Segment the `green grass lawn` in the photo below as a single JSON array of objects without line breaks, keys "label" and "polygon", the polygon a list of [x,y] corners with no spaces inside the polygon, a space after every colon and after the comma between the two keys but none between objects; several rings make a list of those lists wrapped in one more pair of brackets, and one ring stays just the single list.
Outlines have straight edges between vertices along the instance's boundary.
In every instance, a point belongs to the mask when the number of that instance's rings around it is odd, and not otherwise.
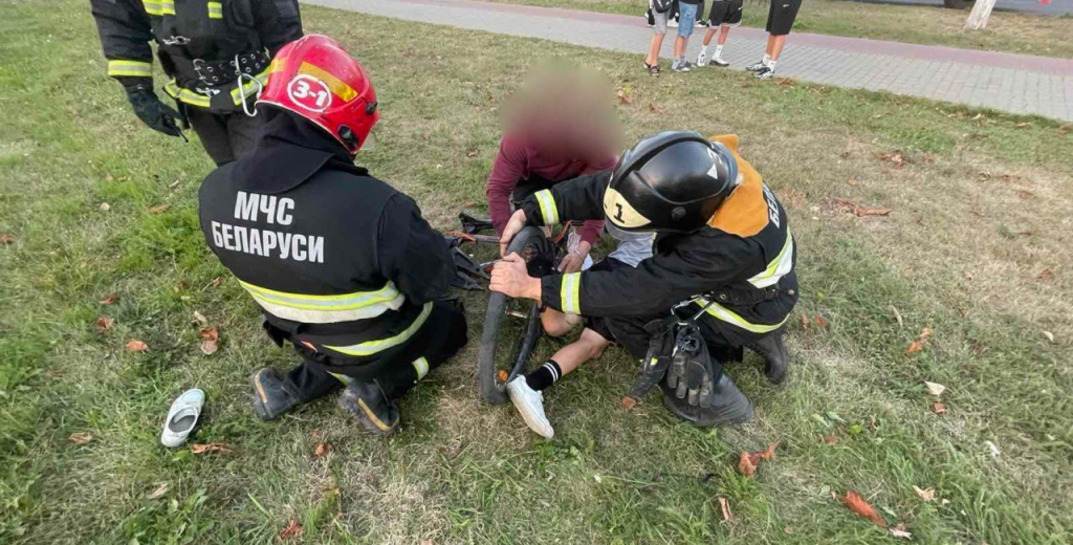
[{"label": "green grass lawn", "polygon": [[[287,366],[296,357],[269,344],[260,331],[256,308],[205,248],[196,220],[195,189],[212,166],[198,145],[157,135],[139,124],[115,83],[106,78],[94,28],[84,1],[7,1],[0,24],[0,234],[14,238],[0,252],[0,544],[268,543],[294,520],[304,531],[286,543],[839,543],[893,543],[896,538],[850,512],[832,496],[858,490],[890,524],[904,523],[918,544],[1067,544],[1073,536],[1073,383],[1069,358],[1073,328],[1068,224],[1073,212],[1073,139],[1068,126],[889,95],[751,78],[723,70],[654,79],[638,73],[634,56],[448,28],[312,8],[305,11],[308,30],[334,35],[366,64],[384,109],[377,149],[360,155],[360,163],[415,196],[435,225],[448,229],[458,208],[482,209],[483,181],[498,142],[498,106],[534,64],[581,58],[630,98],[618,107],[631,138],[667,127],[741,134],[744,151],[787,205],[798,242],[802,298],[788,338],[796,360],[790,385],[779,390],[765,384],[754,356],[728,370],[757,407],[756,422],[742,428],[704,431],[674,421],[654,394],[630,413],[619,406],[636,366],[617,348],[549,391],[546,403],[557,437],[547,442],[528,432],[511,407],[488,407],[477,401],[474,346],[432,374],[403,403],[404,431],[387,441],[367,437],[327,399],[274,423],[258,423],[248,407],[246,375],[258,365]],[[191,385],[207,390],[207,414],[196,441],[226,443],[232,452],[199,455],[158,445],[159,428],[170,399]],[[777,456],[748,479],[736,472],[738,454],[778,441]],[[210,357],[199,352],[195,310],[221,330],[221,350]],[[835,199],[893,209],[887,217],[855,217]],[[937,415],[923,381],[944,383],[945,414]],[[467,296],[472,338],[479,336],[483,302]],[[926,326],[934,332],[920,353],[905,352]],[[734,519],[723,522],[718,497],[727,497]],[[145,340],[148,353],[125,351],[130,339]],[[101,314],[116,320],[104,334],[94,324]],[[936,491],[933,502],[919,498],[913,486]],[[313,455],[319,441],[332,445],[326,456]],[[72,434],[91,434],[83,445],[71,440]]]},{"label": "green grass lawn", "polygon": [[[1056,57],[1073,57],[1073,42],[1069,38],[1073,31],[1073,16],[1058,17],[1038,16],[1002,11],[993,12],[987,29],[979,31],[964,31],[963,27],[969,11],[944,9],[939,7],[886,5],[864,3],[847,0],[804,0],[792,31],[896,41],[900,42],[1009,52]],[[495,2],[560,7],[640,16],[648,6],[647,0],[489,0]],[[763,29],[766,23],[769,0],[746,0],[743,13],[743,25]],[[792,48],[792,34],[789,43]]]}]

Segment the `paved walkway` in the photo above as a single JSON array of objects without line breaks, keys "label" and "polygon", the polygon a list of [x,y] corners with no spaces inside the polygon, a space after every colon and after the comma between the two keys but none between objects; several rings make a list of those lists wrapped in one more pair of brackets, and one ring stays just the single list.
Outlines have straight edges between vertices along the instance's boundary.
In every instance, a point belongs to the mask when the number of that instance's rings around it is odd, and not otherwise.
[{"label": "paved walkway", "polygon": [[[778,75],[823,84],[889,92],[1025,114],[1033,114],[1073,122],[1073,60],[801,33],[792,33],[778,66]],[[641,54],[646,51],[651,33],[641,17],[465,0],[310,0],[306,3],[414,21],[511,35],[545,39],[590,47]],[[723,57],[738,69],[761,58],[766,36],[761,29],[735,28]],[[689,58],[695,61],[702,28],[691,39]],[[674,29],[664,43],[664,53],[669,55]],[[683,77],[706,77],[700,74],[690,74]],[[664,77],[677,77],[667,72]]]}]

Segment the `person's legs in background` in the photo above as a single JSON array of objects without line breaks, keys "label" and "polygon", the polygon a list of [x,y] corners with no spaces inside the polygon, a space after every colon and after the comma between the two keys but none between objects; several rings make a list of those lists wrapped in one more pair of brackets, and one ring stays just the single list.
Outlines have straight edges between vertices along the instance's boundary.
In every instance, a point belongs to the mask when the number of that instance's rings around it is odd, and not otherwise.
[{"label": "person's legs in background", "polygon": [[653,33],[648,54],[644,61],[644,66],[652,76],[656,76],[660,73],[659,64],[659,56],[663,40],[667,31],[668,12],[658,13],[653,10]]},{"label": "person's legs in background", "polygon": [[680,12],[681,16],[674,48],[674,61],[672,65],[672,70],[680,72],[688,72],[691,68],[691,64],[686,61],[685,56],[688,40],[693,31],[696,18],[697,9],[697,5],[683,2],[680,5]]},{"label": "person's legs in background", "polygon": [[[709,28],[704,38],[702,48],[697,61],[698,66],[706,66],[710,62],[722,68],[730,64],[722,59],[721,54],[728,38],[731,28],[740,24],[742,17],[743,4],[742,0],[714,0],[710,12]],[[713,54],[709,55],[709,47],[718,30],[719,35],[715,49]]]},{"label": "person's legs in background", "polygon": [[801,0],[771,0],[766,28],[769,33],[764,58],[759,62],[751,65],[746,69],[756,73],[756,77],[760,79],[768,79],[773,77],[776,64],[785,45],[786,37],[790,32],[801,4]]}]

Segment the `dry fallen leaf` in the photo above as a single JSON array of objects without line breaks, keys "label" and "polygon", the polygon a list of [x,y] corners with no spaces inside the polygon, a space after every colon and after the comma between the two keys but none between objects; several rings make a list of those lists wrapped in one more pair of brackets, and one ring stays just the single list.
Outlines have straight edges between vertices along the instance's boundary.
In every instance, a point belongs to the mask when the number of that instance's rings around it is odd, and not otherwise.
[{"label": "dry fallen leaf", "polygon": [[1047,340],[1052,343],[1056,342],[1055,341],[1055,337],[1053,333],[1049,331],[1043,330],[1042,333]]},{"label": "dry fallen leaf", "polygon": [[935,382],[924,381],[927,391],[930,394],[937,397],[942,395],[947,387],[943,385]]},{"label": "dry fallen leaf", "polygon": [[99,304],[104,305],[111,305],[118,301],[119,297],[118,293],[113,292],[107,295],[99,301]]},{"label": "dry fallen leaf", "polygon": [[136,339],[131,339],[126,345],[126,350],[133,352],[144,352],[149,349],[148,345],[144,342],[140,340]]},{"label": "dry fallen leaf", "polygon": [[166,211],[171,207],[167,204],[159,204],[149,208],[148,211],[153,214],[157,214],[162,213]]},{"label": "dry fallen leaf", "polygon": [[1037,279],[1041,281],[1048,282],[1054,280],[1054,273],[1050,268],[1045,268],[1037,275]]},{"label": "dry fallen leaf", "polygon": [[109,203],[105,202],[101,202],[103,203],[100,203],[99,208],[101,211],[109,211],[111,207]]},{"label": "dry fallen leaf", "polygon": [[279,532],[279,540],[285,540],[301,536],[303,530],[301,525],[296,520],[292,519],[284,529]]},{"label": "dry fallen leaf", "polygon": [[926,502],[932,502],[935,498],[935,491],[932,487],[922,489],[914,485],[913,488],[915,492],[922,500]]},{"label": "dry fallen leaf", "polygon": [[931,329],[928,327],[924,327],[916,340],[915,340],[906,348],[906,354],[913,354],[922,351],[927,341],[930,337],[932,333]]},{"label": "dry fallen leaf", "polygon": [[906,530],[904,523],[899,523],[895,526],[890,528],[889,529],[890,534],[895,537],[910,540],[912,539],[912,534]]},{"label": "dry fallen leaf", "polygon": [[205,327],[208,325],[208,321],[206,317],[201,313],[195,309],[193,312],[193,322],[200,327]]},{"label": "dry fallen leaf", "polygon": [[199,336],[201,340],[200,348],[204,355],[211,355],[218,350],[219,333],[216,327],[204,327],[199,332]]},{"label": "dry fallen leaf", "polygon": [[478,150],[476,149],[471,149],[466,152],[466,157],[472,158],[477,156],[478,154]]},{"label": "dry fallen leaf", "polygon": [[88,443],[93,440],[94,435],[90,432],[76,432],[71,434],[68,438],[71,443],[78,445],[84,445]]},{"label": "dry fallen leaf", "polygon": [[620,104],[627,105],[632,104],[633,99],[626,93],[625,89],[619,89],[616,94]]},{"label": "dry fallen leaf", "polygon": [[840,210],[847,211],[858,217],[877,216],[888,216],[893,209],[877,207],[868,207],[860,205],[848,199],[834,198],[833,200]]},{"label": "dry fallen leaf", "polygon": [[6,245],[14,243],[16,239],[13,235],[6,233],[2,233],[4,234],[0,234],[0,244]]},{"label": "dry fallen leaf", "polygon": [[944,414],[947,410],[944,404],[938,401],[934,401],[932,405],[932,409],[935,414],[940,415]]},{"label": "dry fallen leaf", "polygon": [[829,321],[824,317],[820,314],[815,314],[814,321],[817,326],[824,329],[828,327]]},{"label": "dry fallen leaf", "polygon": [[218,443],[196,443],[191,445],[191,452],[196,455],[208,453],[231,453],[232,449],[228,446],[226,444],[217,442]]},{"label": "dry fallen leaf", "polygon": [[100,333],[104,333],[108,331],[114,324],[114,319],[106,315],[101,315],[96,319],[95,324],[97,328]]},{"label": "dry fallen leaf", "polygon": [[757,468],[761,460],[770,461],[776,456],[774,452],[779,443],[777,442],[769,445],[767,449],[763,451],[743,452],[740,454],[738,470],[745,476],[750,477],[755,474]]},{"label": "dry fallen leaf", "polygon": [[899,151],[890,152],[884,153],[879,156],[881,159],[890,163],[897,169],[902,168],[907,162],[903,154]]},{"label": "dry fallen leaf", "polygon": [[323,457],[328,454],[331,450],[331,445],[326,442],[317,442],[314,448],[313,456],[318,459]]},{"label": "dry fallen leaf", "polygon": [[223,277],[215,277],[210,283],[211,287],[215,288],[219,287],[222,283],[223,281]]},{"label": "dry fallen leaf", "polygon": [[653,103],[649,103],[648,108],[650,112],[660,114],[664,114],[665,112],[666,111],[662,108],[658,106]]},{"label": "dry fallen leaf", "polygon": [[887,524],[881,515],[876,511],[872,505],[863,498],[860,494],[850,489],[841,500],[851,511],[881,527],[886,528]]},{"label": "dry fallen leaf", "polygon": [[838,443],[839,439],[837,435],[833,434],[829,434],[824,436],[823,437],[823,442],[828,445],[834,445]]},{"label": "dry fallen leaf", "polygon": [[733,519],[733,515],[729,507],[729,503],[727,498],[720,496],[718,499],[722,515],[724,521],[729,522]]},{"label": "dry fallen leaf", "polygon": [[146,495],[146,499],[157,499],[163,496],[167,492],[169,488],[169,484],[166,482],[160,482],[156,488]]}]

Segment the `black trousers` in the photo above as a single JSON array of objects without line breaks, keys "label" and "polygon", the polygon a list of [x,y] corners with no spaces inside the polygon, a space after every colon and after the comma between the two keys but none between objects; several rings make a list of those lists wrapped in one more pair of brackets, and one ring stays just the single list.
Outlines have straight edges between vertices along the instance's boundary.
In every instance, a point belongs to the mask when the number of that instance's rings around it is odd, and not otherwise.
[{"label": "black trousers", "polygon": [[236,160],[252,150],[263,119],[261,116],[250,117],[240,110],[227,114],[216,114],[206,109],[196,107],[184,106],[185,114],[192,127],[199,137],[205,150],[218,166]]},{"label": "black trousers", "polygon": [[422,357],[427,361],[429,370],[434,369],[453,356],[467,343],[467,328],[464,312],[456,301],[437,301],[427,320],[409,341],[356,364],[354,360],[322,352],[314,354],[297,345],[296,349],[303,357],[303,362],[289,371],[285,378],[285,387],[303,403],[319,398],[341,387],[343,383],[332,374],[344,375],[354,380],[378,383],[389,399],[394,400],[403,396],[420,380],[413,362]]}]

